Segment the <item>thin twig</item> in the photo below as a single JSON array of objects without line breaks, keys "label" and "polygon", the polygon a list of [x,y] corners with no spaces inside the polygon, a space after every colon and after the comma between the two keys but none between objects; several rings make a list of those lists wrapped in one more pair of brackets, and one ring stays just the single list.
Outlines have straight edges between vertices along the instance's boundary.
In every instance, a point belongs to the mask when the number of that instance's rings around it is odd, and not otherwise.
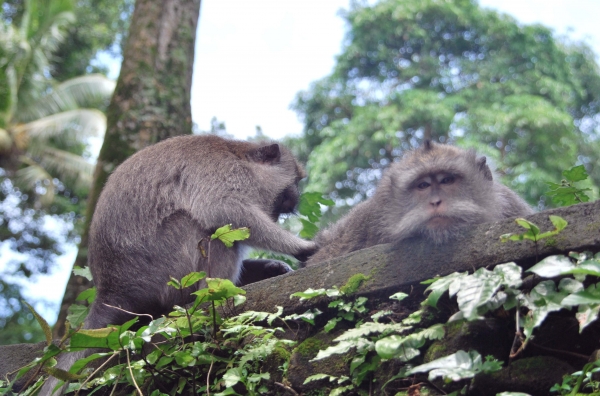
[{"label": "thin twig", "polygon": [[131,366],[129,355],[129,350],[125,348],[128,365],[128,368],[130,372],[131,377],[135,387],[139,393],[140,396],[143,396],[143,394],[138,385],[134,377]]},{"label": "thin twig", "polygon": [[292,393],[293,395],[298,396],[298,394],[295,390],[288,386],[278,382],[274,382],[275,384],[275,385],[279,386]]},{"label": "thin twig", "polygon": [[136,313],[129,311],[126,310],[119,307],[113,306],[109,304],[103,303],[103,305],[110,307],[132,315],[135,316],[146,316],[150,318],[152,320],[154,320],[152,315],[146,314]]},{"label": "thin twig", "polygon": [[211,363],[208,371],[207,378],[207,386],[206,390],[207,396],[210,396],[210,377],[211,371],[215,360],[211,359]]},{"label": "thin twig", "polygon": [[103,363],[87,377],[85,381],[81,384],[79,388],[75,393],[75,395],[78,395],[80,390],[82,389],[84,385],[88,383],[92,377],[114,358],[114,357],[119,355],[119,351],[115,351],[111,357],[109,358]]}]

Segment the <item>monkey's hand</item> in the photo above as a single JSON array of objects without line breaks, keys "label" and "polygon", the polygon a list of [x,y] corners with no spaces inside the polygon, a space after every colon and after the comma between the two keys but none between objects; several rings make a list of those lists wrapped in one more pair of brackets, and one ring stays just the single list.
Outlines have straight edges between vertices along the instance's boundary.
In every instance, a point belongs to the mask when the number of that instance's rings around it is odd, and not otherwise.
[{"label": "monkey's hand", "polygon": [[241,276],[237,283],[237,286],[242,286],[288,273],[294,270],[286,263],[281,261],[268,259],[248,259],[243,261],[243,266]]},{"label": "monkey's hand", "polygon": [[313,246],[311,248],[303,250],[303,251],[294,255],[295,258],[299,261],[300,261],[300,267],[305,267],[305,264],[308,259],[319,250],[320,246],[317,244],[313,242]]}]

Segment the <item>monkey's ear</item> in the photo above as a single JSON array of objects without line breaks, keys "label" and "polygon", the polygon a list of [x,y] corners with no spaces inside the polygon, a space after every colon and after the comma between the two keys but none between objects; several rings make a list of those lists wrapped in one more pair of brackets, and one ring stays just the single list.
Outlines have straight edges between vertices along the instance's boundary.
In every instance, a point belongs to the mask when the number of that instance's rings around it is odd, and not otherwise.
[{"label": "monkey's ear", "polygon": [[486,157],[479,157],[481,158],[477,159],[477,163],[479,167],[479,172],[483,172],[485,179],[489,180],[493,180],[493,177],[491,171],[488,166],[486,162]]},{"label": "monkey's ear", "polygon": [[251,161],[255,162],[264,163],[273,163],[279,161],[281,154],[280,149],[278,144],[270,144],[272,145],[263,146],[252,150],[246,153],[246,158]]}]

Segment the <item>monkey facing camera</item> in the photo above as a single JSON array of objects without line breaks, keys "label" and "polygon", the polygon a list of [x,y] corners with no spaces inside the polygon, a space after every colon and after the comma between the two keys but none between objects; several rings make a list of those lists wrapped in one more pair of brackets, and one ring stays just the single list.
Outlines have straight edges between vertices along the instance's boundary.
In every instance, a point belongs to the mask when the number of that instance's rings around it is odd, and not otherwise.
[{"label": "monkey facing camera", "polygon": [[412,237],[425,237],[434,244],[442,244],[457,235],[465,226],[501,220],[507,218],[529,215],[534,212],[530,206],[514,192],[494,179],[485,157],[478,157],[473,150],[465,150],[454,146],[426,141],[422,146],[405,154],[400,162],[394,163],[384,173],[373,197],[358,205],[339,221],[318,234],[315,239],[322,248],[308,260],[308,266],[351,252],[379,244],[395,242]]}]

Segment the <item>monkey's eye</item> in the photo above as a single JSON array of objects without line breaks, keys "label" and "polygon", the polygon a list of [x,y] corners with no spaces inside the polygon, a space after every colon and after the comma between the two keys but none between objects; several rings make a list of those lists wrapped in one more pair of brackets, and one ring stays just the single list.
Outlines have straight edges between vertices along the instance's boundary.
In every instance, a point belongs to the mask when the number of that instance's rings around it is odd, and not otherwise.
[{"label": "monkey's eye", "polygon": [[453,176],[446,176],[441,180],[441,184],[450,184],[454,183],[455,179],[455,177]]},{"label": "monkey's eye", "polygon": [[423,190],[429,187],[430,185],[430,184],[424,181],[420,183],[417,186],[417,187],[419,190]]}]

